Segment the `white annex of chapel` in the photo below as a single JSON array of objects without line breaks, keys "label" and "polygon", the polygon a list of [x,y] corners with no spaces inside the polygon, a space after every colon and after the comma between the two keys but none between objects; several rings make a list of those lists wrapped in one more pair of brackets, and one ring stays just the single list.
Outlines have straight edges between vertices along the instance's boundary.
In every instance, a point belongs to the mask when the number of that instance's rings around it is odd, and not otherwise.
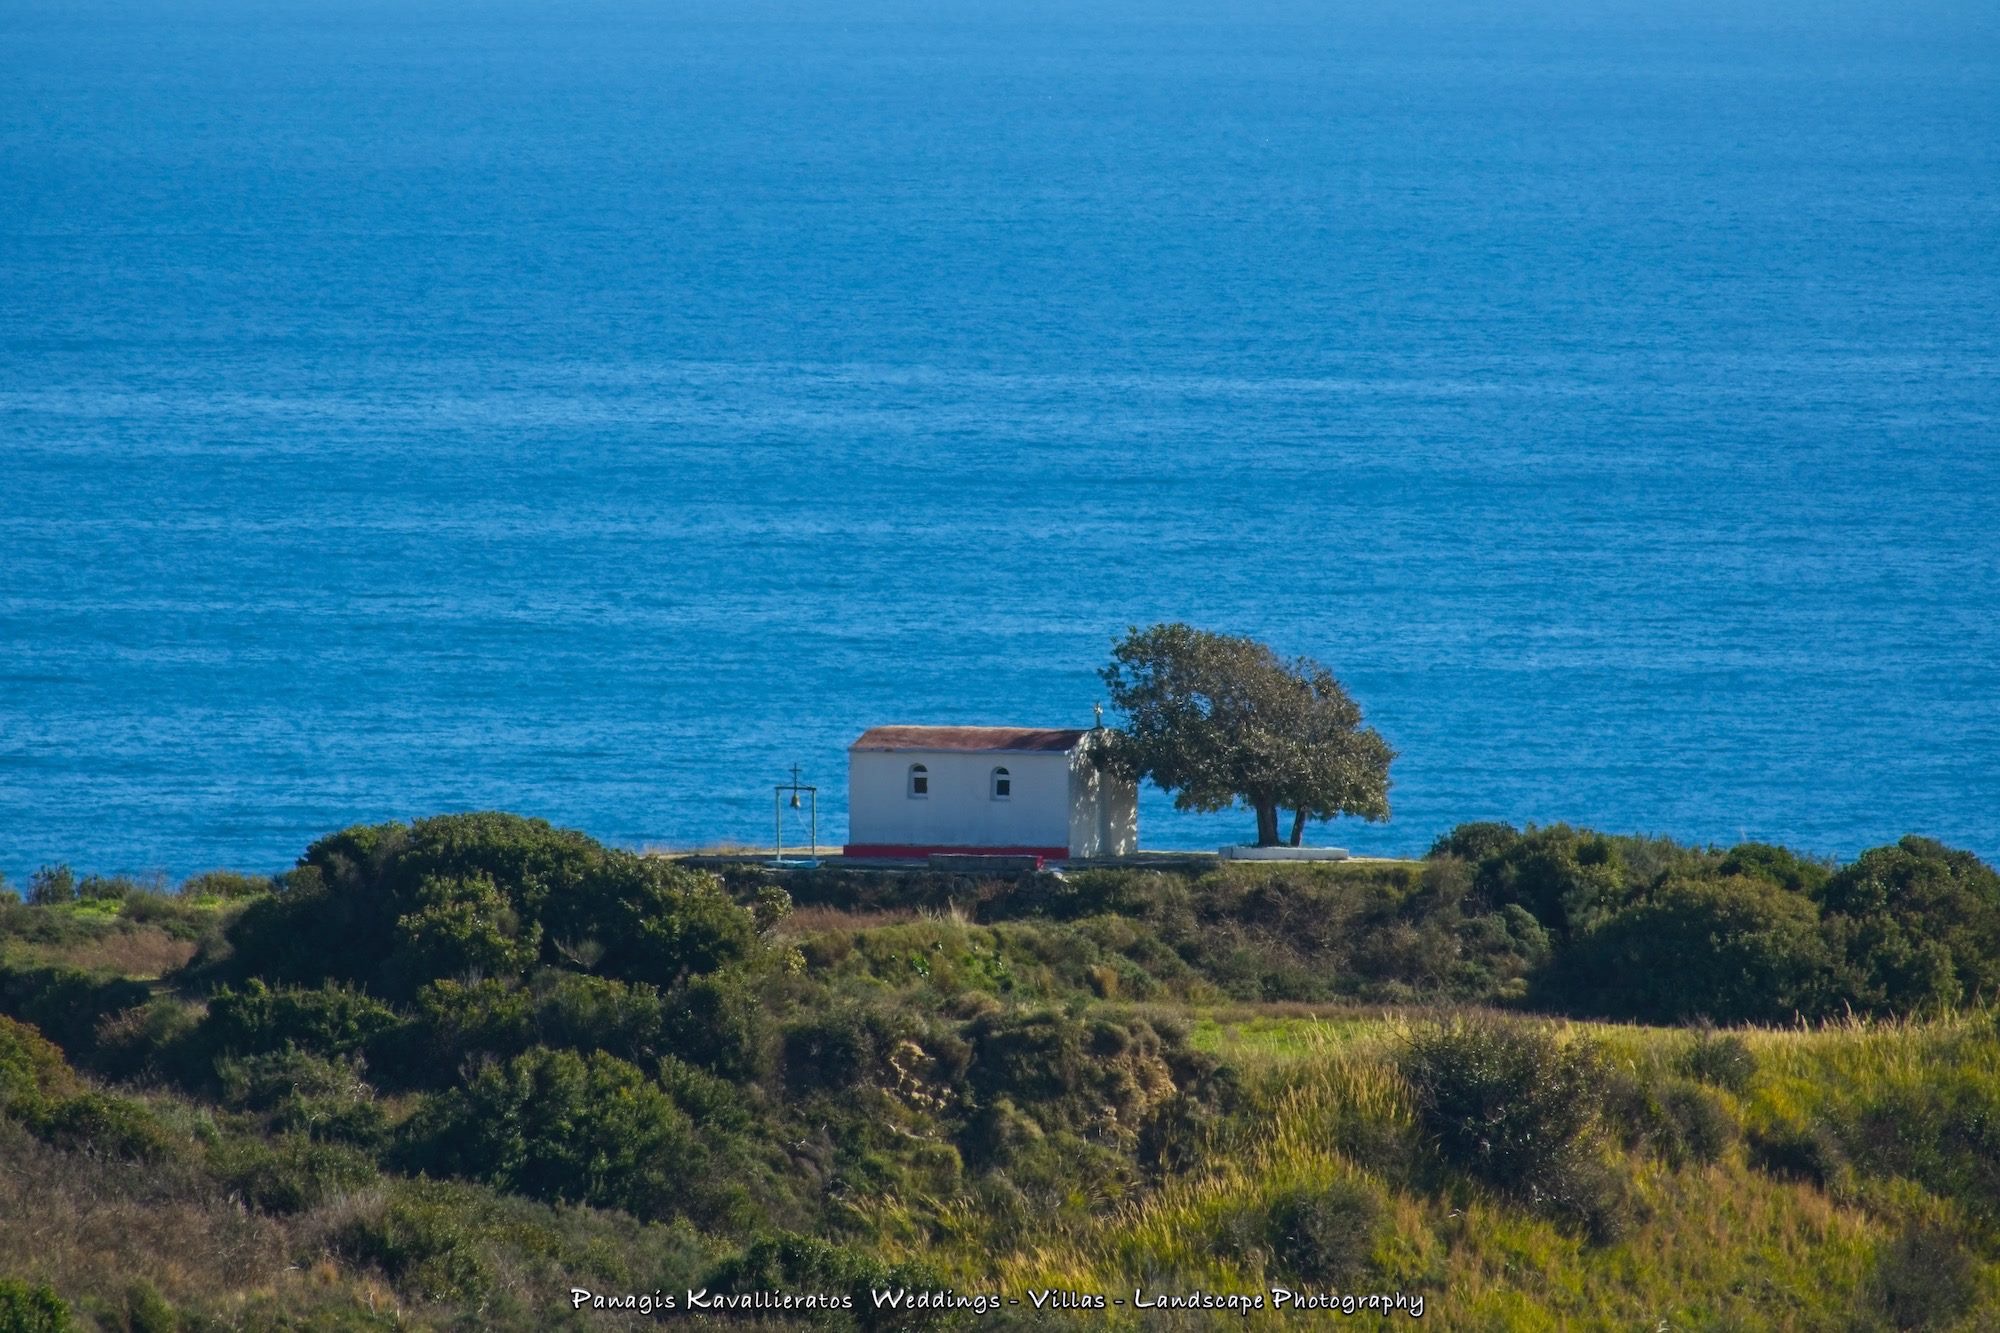
[{"label": "white annex of chapel", "polygon": [[849,838],[844,855],[865,858],[923,858],[935,853],[1026,855],[1065,860],[1130,854],[1137,848],[1137,784],[1098,767],[1094,753],[1107,734],[1101,730],[899,725],[870,728],[849,746]]}]

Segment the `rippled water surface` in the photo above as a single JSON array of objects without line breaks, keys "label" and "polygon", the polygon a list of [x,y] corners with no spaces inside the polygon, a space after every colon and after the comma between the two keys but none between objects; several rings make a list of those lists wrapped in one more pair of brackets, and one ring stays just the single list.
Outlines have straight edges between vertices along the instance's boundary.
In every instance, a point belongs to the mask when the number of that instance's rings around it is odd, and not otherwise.
[{"label": "rippled water surface", "polygon": [[[0,870],[279,867],[316,834],[352,821],[492,805],[541,814],[628,845],[767,839],[772,784],[793,761],[828,788],[822,832],[843,835],[844,743],[884,720],[1086,725],[1112,635],[1171,617],[1254,634],[1332,663],[1399,749],[1392,822],[1325,833],[1361,850],[1416,850],[1461,818],[1560,819],[1702,839],[1773,838],[1840,855],[1915,829],[2000,854],[2000,18],[1977,3],[1012,4],[402,3],[12,4],[0,19]],[[1183,816],[1149,794],[1141,832],[1151,846],[1212,846],[1249,818]]]}]

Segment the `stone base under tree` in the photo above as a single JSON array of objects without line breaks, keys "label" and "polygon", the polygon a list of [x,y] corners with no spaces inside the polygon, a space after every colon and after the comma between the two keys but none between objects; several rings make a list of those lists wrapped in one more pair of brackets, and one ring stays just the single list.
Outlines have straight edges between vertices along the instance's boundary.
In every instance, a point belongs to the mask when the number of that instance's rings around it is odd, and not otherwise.
[{"label": "stone base under tree", "polygon": [[1344,848],[1282,845],[1276,846],[1263,846],[1240,844],[1220,847],[1217,852],[1224,860],[1297,862],[1306,861],[1338,861],[1350,859],[1350,852]]}]

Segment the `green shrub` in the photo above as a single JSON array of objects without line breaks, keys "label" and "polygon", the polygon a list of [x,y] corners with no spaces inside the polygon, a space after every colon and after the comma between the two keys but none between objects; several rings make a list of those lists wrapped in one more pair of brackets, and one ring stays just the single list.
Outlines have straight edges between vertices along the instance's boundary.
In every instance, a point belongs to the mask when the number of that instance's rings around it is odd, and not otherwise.
[{"label": "green shrub", "polygon": [[485,873],[453,878],[429,877],[416,886],[414,907],[396,920],[397,947],[387,965],[405,992],[435,978],[471,975],[516,976],[531,966],[540,955],[541,929],[539,923],[523,920],[512,901]]},{"label": "green shrub", "polygon": [[1718,1161],[1741,1137],[1741,1129],[1733,1114],[1714,1093],[1693,1082],[1675,1077],[1651,1082],[1619,1070],[1605,1080],[1605,1115],[1621,1127],[1627,1147],[1647,1149],[1673,1167]]},{"label": "green shrub", "polygon": [[1882,1177],[1900,1177],[1917,1182],[1934,1195],[1955,1201],[1970,1219],[1993,1234],[2000,1235],[2000,1080],[1990,1063],[1990,1044],[1967,1049],[1965,1056],[1927,1074],[1922,1080],[1892,1084],[1833,1117],[1833,1127],[1850,1162],[1861,1173]]},{"label": "green shrub", "polygon": [[415,1168],[490,1182],[501,1189],[559,1202],[586,1202],[622,1208],[641,1217],[660,1218],[688,1205],[701,1188],[703,1150],[689,1117],[658,1087],[633,1066],[601,1052],[588,1055],[537,1048],[502,1065],[485,1067],[464,1088],[431,1098],[406,1129],[404,1160]]},{"label": "green shrub", "polygon": [[535,1044],[537,1027],[534,998],[509,980],[489,979],[473,982],[446,980],[430,983],[417,992],[412,1021],[370,1044],[372,1067],[389,1083],[418,1087],[447,1085],[463,1068],[487,1060],[503,1060],[522,1054]]},{"label": "green shrub", "polygon": [[743,984],[727,974],[692,978],[671,988],[661,1004],[661,1038],[666,1048],[682,1059],[739,1082],[762,1076],[769,1066],[770,1025],[768,1015],[758,997]]},{"label": "green shrub", "polygon": [[1183,1092],[1154,1104],[1140,1125],[1134,1151],[1140,1164],[1157,1173],[1175,1173],[1188,1171],[1207,1157],[1222,1126],[1222,1115],[1215,1101]]},{"label": "green shrub", "polygon": [[1665,837],[1638,835],[1611,835],[1609,839],[1623,867],[1625,882],[1628,893],[1641,891],[1672,878],[1697,879],[1714,877],[1721,873],[1718,868],[1722,855],[1713,849],[1687,846]]},{"label": "green shrub", "polygon": [[917,1093],[912,1079],[943,1095],[963,1080],[970,1055],[970,1046],[944,1023],[928,1022],[920,1009],[877,998],[874,1002],[838,1001],[807,1009],[806,1016],[795,1020],[783,1031],[779,1044],[784,1085],[796,1095],[872,1084]]},{"label": "green shrub", "polygon": [[59,1050],[31,1026],[0,1015],[0,1110],[10,1114],[31,1115],[52,1100],[68,1096],[75,1090],[76,1078]]},{"label": "green shrub", "polygon": [[665,986],[690,975],[708,974],[750,957],[758,946],[759,936],[754,916],[731,899],[714,878],[685,870],[659,859],[611,853],[594,888],[596,913],[588,928],[573,933],[603,940],[607,949],[599,970],[607,975]]},{"label": "green shrub", "polygon": [[1906,1014],[1956,1004],[1974,996],[2000,994],[2000,876],[1973,855],[1924,838],[1906,837],[1894,846],[1872,849],[1828,879],[1819,893],[1835,954],[1844,959],[1846,998],[1857,1008]]},{"label": "green shrub", "polygon": [[1812,901],[1761,879],[1739,877],[1719,880],[1671,879],[1582,936],[1536,981],[1534,999],[1572,1013],[1667,1024],[1700,1017],[1717,1023],[1774,1022],[1825,1012],[1833,987],[1832,965]]},{"label": "green shrub", "polygon": [[1455,1019],[1426,1025],[1413,1034],[1401,1058],[1402,1069],[1411,1086],[1420,1125],[1446,1162],[1509,1193],[1531,1197],[1543,1179],[1589,1136],[1597,1115],[1604,1066],[1594,1050],[1579,1040],[1561,1041],[1547,1028],[1487,1020]]},{"label": "green shrub", "polygon": [[359,1051],[403,1022],[393,1009],[365,994],[328,985],[318,989],[267,987],[261,980],[251,979],[240,992],[226,987],[211,998],[207,1015],[200,1027],[200,1040],[216,1054],[246,1054],[278,1051],[291,1046],[325,1055],[342,1055]]},{"label": "green shrub", "polygon": [[206,940],[189,970],[191,980],[240,984],[253,979],[272,985],[317,985],[331,980],[376,975],[391,942],[373,942],[357,962],[344,936],[357,929],[352,918],[362,915],[359,906],[339,903],[317,880],[316,871],[311,877],[293,875],[292,886],[270,896],[252,899],[216,936]]},{"label": "green shrub", "polygon": [[185,1323],[180,1315],[149,1282],[141,1279],[134,1282],[127,1288],[124,1304],[124,1328],[131,1333],[181,1333]]},{"label": "green shrub", "polygon": [[935,1291],[950,1286],[941,1274],[920,1263],[889,1264],[876,1257],[820,1239],[785,1232],[755,1241],[746,1250],[711,1269],[702,1286],[717,1292],[787,1291],[845,1293],[853,1300],[851,1317],[817,1321],[823,1326],[844,1326],[870,1330],[941,1330],[976,1326],[971,1315],[954,1311],[914,1311],[877,1308],[871,1294],[873,1290]]},{"label": "green shrub", "polygon": [[68,1307],[50,1286],[43,1284],[30,1285],[19,1279],[0,1278],[0,1333],[69,1333],[74,1327]]},{"label": "green shrub", "polygon": [[172,938],[189,941],[197,940],[213,925],[213,914],[188,901],[151,890],[141,890],[125,895],[121,900],[119,915],[121,921],[157,927]]},{"label": "green shrub", "polygon": [[379,1268],[398,1288],[427,1300],[473,1301],[490,1287],[494,1277],[484,1252],[479,1231],[461,1202],[440,1190],[420,1185],[403,1189],[376,1209],[363,1211],[338,1227],[331,1238],[332,1249],[353,1265]]},{"label": "green shrub", "polygon": [[1053,921],[1074,921],[1111,913],[1142,915],[1163,882],[1160,878],[1124,872],[1095,870],[1064,876],[1045,873],[1026,874],[1012,880],[982,886],[976,895],[976,915],[981,922],[1041,918]]},{"label": "green shrub", "polygon": [[47,910],[25,904],[16,899],[0,897],[0,943],[12,941],[58,949],[69,949],[89,946],[100,940],[111,927],[111,922],[99,914]]},{"label": "green shrub", "polygon": [[293,1095],[334,1095],[359,1091],[363,1086],[353,1064],[290,1046],[277,1050],[218,1060],[216,1067],[218,1090],[225,1105],[268,1112]]},{"label": "green shrub", "polygon": [[152,992],[144,983],[62,966],[17,966],[0,962],[0,1012],[31,1024],[76,1059],[88,1056],[93,1050],[98,1026],[106,1017],[144,1003]]},{"label": "green shrub", "polygon": [[75,896],[78,902],[121,902],[133,896],[149,894],[148,888],[130,876],[116,875],[109,876],[92,874],[85,876],[78,881],[75,888]]},{"label": "green shrub", "polygon": [[710,877],[660,858],[607,849],[581,834],[510,815],[483,813],[351,828],[315,842],[272,897],[255,899],[228,928],[228,951],[205,960],[213,980],[309,984],[331,981],[364,986],[395,999],[408,998],[425,984],[473,973],[516,978],[539,963],[591,966],[603,975],[662,987],[748,959],[760,948],[757,921]]},{"label": "green shrub", "polygon": [[1045,1140],[1046,1133],[1036,1119],[1019,1108],[1012,1099],[1003,1096],[992,1099],[978,1109],[967,1121],[959,1140],[967,1161],[977,1166],[1013,1167]]},{"label": "green shrub", "polygon": [[1846,1152],[1837,1134],[1822,1120],[1803,1125],[1787,1123],[1752,1127],[1746,1138],[1750,1164],[1772,1176],[1809,1183],[1821,1189],[1839,1188],[1851,1171]]},{"label": "green shrub", "polygon": [[225,1103],[269,1113],[271,1128],[282,1133],[297,1133],[316,1141],[350,1143],[367,1149],[385,1146],[388,1136],[387,1114],[375,1100],[373,1090],[363,1078],[359,1058],[330,1059],[289,1047],[281,1051],[217,1061],[216,1076]]},{"label": "green shrub", "polygon": [[[795,906],[823,906],[846,912],[915,911],[942,911],[955,905],[972,906],[987,897],[1006,892],[1008,881],[981,880],[972,876],[925,871],[863,871],[830,868],[787,872],[782,879],[783,888]],[[725,871],[725,881],[736,894],[752,898],[767,881],[762,871],[748,873]]]},{"label": "green shrub", "polygon": [[214,898],[229,901],[248,899],[272,893],[277,889],[277,883],[271,876],[250,874],[235,871],[218,869],[191,876],[178,885],[177,894],[184,899]]},{"label": "green shrub", "polygon": [[26,901],[31,905],[46,906],[73,902],[76,898],[76,876],[67,864],[44,865],[30,875],[27,887]]},{"label": "green shrub", "polygon": [[1884,1317],[1896,1329],[1920,1329],[1944,1327],[1970,1311],[1979,1294],[1976,1262],[1960,1239],[1948,1230],[1931,1222],[1907,1224],[1878,1254],[1874,1285]]},{"label": "green shrub", "polygon": [[1348,1180],[1328,1189],[1292,1191],[1278,1198],[1270,1208],[1269,1225],[1273,1253],[1282,1268],[1297,1279],[1338,1289],[1352,1286],[1368,1272],[1375,1244],[1386,1223],[1387,1209],[1378,1194],[1359,1181]]},{"label": "green shrub", "polygon": [[392,1136],[389,1114],[379,1102],[363,1098],[336,1096],[319,1097],[296,1096],[284,1100],[272,1113],[271,1125],[276,1132],[302,1135],[316,1142],[351,1145],[371,1154],[389,1146]]},{"label": "green shrub", "polygon": [[854,1005],[843,1005],[811,1015],[787,1027],[782,1037],[782,1058],[785,1082],[796,1092],[853,1087],[876,1076],[876,1033],[865,1011]]},{"label": "green shrub", "polygon": [[1503,854],[1521,839],[1521,833],[1509,824],[1498,822],[1470,822],[1458,825],[1436,839],[1426,854],[1427,859],[1453,858],[1476,864]]},{"label": "green shrub", "polygon": [[159,994],[146,1003],[105,1016],[97,1025],[91,1069],[114,1079],[161,1077],[192,1083],[200,1081],[206,1070],[198,1067],[202,1057],[197,1048],[201,1014],[194,1006],[170,994]]},{"label": "green shrub", "polygon": [[1524,907],[1541,925],[1560,936],[1579,933],[1600,921],[1622,904],[1627,893],[1624,861],[1614,840],[1599,834],[1557,825],[1529,831],[1483,859],[1475,875],[1475,891],[1489,908],[1497,910],[1513,903]]},{"label": "green shrub", "polygon": [[793,903],[790,895],[782,888],[774,884],[762,884],[755,890],[749,905],[758,930],[764,933],[774,929],[793,912]]},{"label": "green shrub", "polygon": [[1758,843],[1743,843],[1731,848],[1715,869],[1722,876],[1744,875],[1762,878],[1791,891],[1810,895],[1818,892],[1833,872],[1830,864],[1802,857],[1786,848]]},{"label": "green shrub", "polygon": [[767,1015],[755,996],[740,984],[718,977],[693,978],[664,994],[654,986],[544,969],[523,988],[505,980],[431,982],[418,992],[413,1018],[404,1030],[369,1048],[389,1082],[435,1087],[470,1062],[516,1057],[536,1045],[586,1052],[600,1050],[637,1065],[671,1052],[733,1078],[746,1079],[763,1071]]},{"label": "green shrub", "polygon": [[1674,1138],[1666,1154],[1670,1162],[1712,1163],[1721,1159],[1741,1138],[1741,1126],[1726,1105],[1714,1094],[1696,1084],[1674,1081],[1662,1093],[1662,1107]]},{"label": "green shrub", "polygon": [[1605,1068],[1595,1049],[1580,1039],[1560,1040],[1547,1028],[1487,1020],[1457,1019],[1425,1025],[1412,1035],[1399,1061],[1413,1094],[1419,1128],[1444,1163],[1549,1214],[1585,1225],[1595,1238],[1608,1239],[1621,1228],[1626,1204],[1622,1183],[1611,1176],[1598,1158],[1598,1127]]},{"label": "green shrub", "polygon": [[662,995],[656,987],[570,973],[549,972],[537,977],[533,985],[534,1021],[540,1044],[582,1051],[601,1050],[632,1063],[652,1060],[661,1053],[664,1021]]},{"label": "green shrub", "polygon": [[119,1160],[161,1161],[187,1145],[161,1123],[144,1101],[89,1091],[52,1103],[31,1121],[34,1132],[54,1147]]},{"label": "green shrub", "polygon": [[285,1134],[272,1139],[228,1138],[210,1147],[209,1170],[223,1187],[247,1206],[269,1213],[284,1215],[301,1213],[377,1182],[379,1172],[370,1157],[349,1147],[312,1141],[304,1136]]},{"label": "green shrub", "polygon": [[1757,1070],[1756,1055],[1741,1037],[1726,1034],[1722,1035],[1704,1029],[1698,1031],[1693,1042],[1680,1061],[1680,1070],[1691,1078],[1740,1095],[1747,1092]]}]

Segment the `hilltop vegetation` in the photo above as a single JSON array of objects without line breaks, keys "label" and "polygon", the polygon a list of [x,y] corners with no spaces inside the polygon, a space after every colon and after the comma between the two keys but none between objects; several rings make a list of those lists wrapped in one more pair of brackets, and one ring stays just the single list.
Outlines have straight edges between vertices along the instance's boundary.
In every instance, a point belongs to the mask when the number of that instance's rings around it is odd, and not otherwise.
[{"label": "hilltop vegetation", "polygon": [[[1051,1313],[875,1312],[870,1287],[948,1285],[960,1291],[1404,1291],[1442,1327],[1975,1328],[2000,1295],[2000,1030],[1985,1005],[2000,977],[2000,878],[1974,857],[1914,838],[1838,867],[1758,844],[1715,850],[1557,827],[1461,826],[1419,863],[1236,868],[1200,876],[1099,871],[998,881],[946,875],[701,873],[510,815],[470,815],[345,830],[317,842],[280,878],[205,875],[180,890],[47,871],[0,918],[0,1327],[638,1326],[647,1316],[569,1308],[566,1293],[813,1290],[862,1296],[860,1310],[811,1314],[824,1327],[1047,1327]],[[1063,1316],[1092,1327],[1133,1315]]]}]

